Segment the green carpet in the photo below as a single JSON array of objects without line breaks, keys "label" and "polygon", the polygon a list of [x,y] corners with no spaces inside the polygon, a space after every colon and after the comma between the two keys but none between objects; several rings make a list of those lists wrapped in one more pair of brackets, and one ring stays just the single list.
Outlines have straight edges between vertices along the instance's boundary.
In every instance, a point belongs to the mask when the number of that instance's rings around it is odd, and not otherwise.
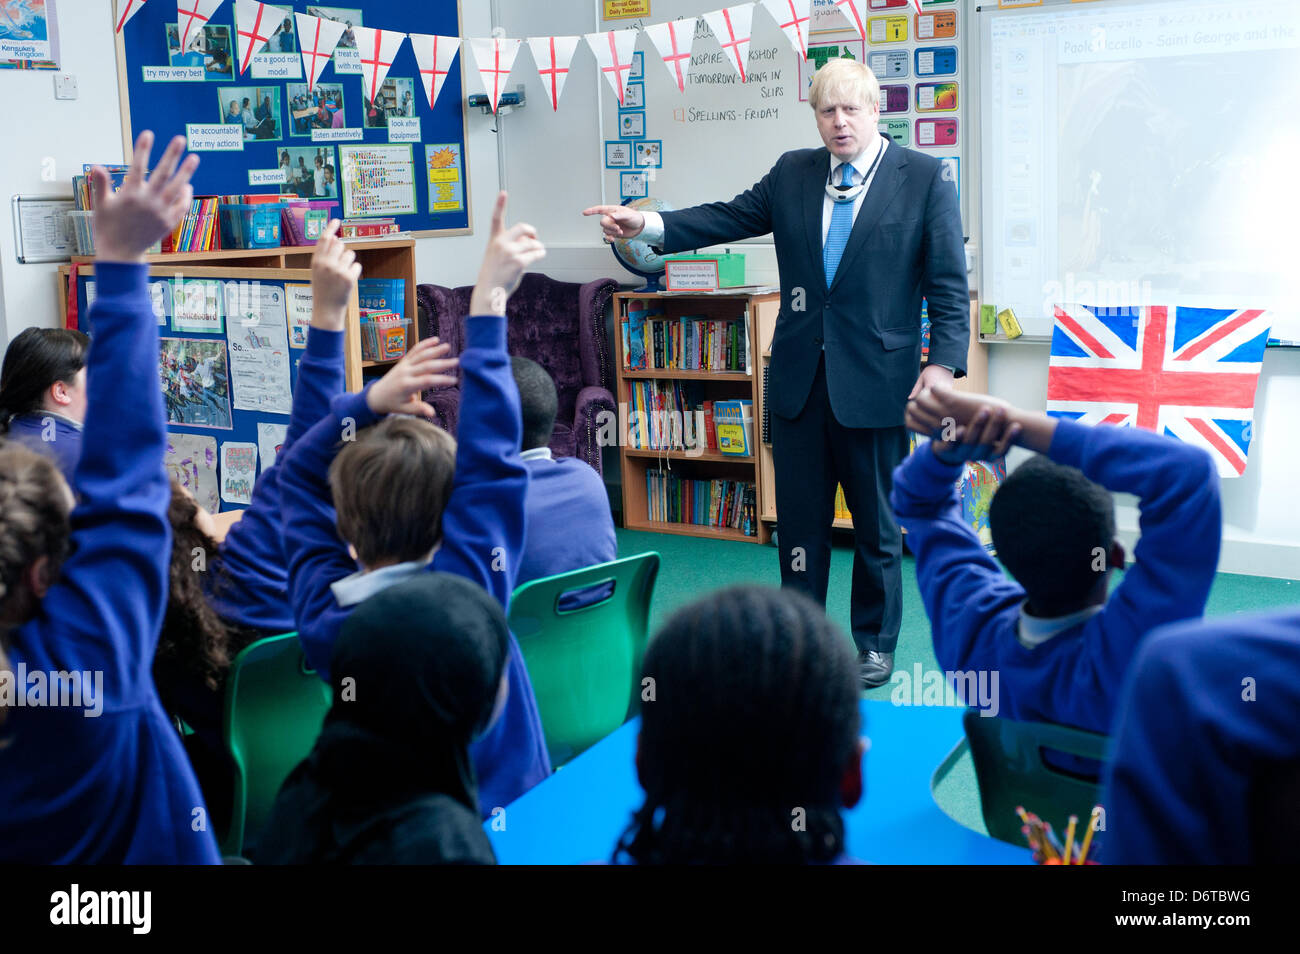
[{"label": "green carpet", "polygon": [[[780,585],[776,549],[762,545],[617,529],[620,556],[655,550],[663,559],[651,611],[652,633],[677,608],[687,605],[713,589],[736,584]],[[1300,582],[1219,573],[1216,577],[1207,606],[1207,616],[1224,616],[1278,609],[1300,603]],[[895,670],[909,670],[918,662],[926,672],[939,668],[932,650],[929,626],[916,584],[914,560],[909,556],[903,559],[903,624],[895,656]],[[973,767],[968,754],[953,770],[935,794],[940,805],[951,817],[976,830],[984,831]],[[828,614],[847,632],[851,583],[852,552],[849,534],[838,535],[832,556],[827,603]],[[890,685],[865,693],[868,698],[889,699]]]}]

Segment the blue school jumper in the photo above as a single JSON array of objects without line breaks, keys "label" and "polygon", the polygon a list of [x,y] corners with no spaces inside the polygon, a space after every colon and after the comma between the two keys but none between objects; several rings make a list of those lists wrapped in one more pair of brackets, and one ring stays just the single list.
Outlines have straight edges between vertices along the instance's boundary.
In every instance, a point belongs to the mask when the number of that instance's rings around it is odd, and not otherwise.
[{"label": "blue school jumper", "polygon": [[1106,829],[1102,837],[1106,864],[1252,864],[1250,797],[1252,783],[1264,765],[1300,760],[1300,609],[1253,617],[1208,620],[1166,627],[1148,637],[1135,660],[1116,715],[1114,742],[1105,789]]},{"label": "blue school jumper", "polygon": [[[528,472],[518,457],[522,430],[519,400],[506,347],[506,321],[500,316],[471,316],[467,321],[467,346],[460,357],[462,408],[453,487],[442,520],[443,539],[427,569],[458,574],[484,587],[507,609],[524,547]],[[346,428],[358,431],[377,422],[362,393],[336,396],[329,414],[310,429],[283,458],[281,481],[284,544],[289,568],[290,593],[302,644],[309,663],[328,682],[331,649],[355,603],[340,604],[334,584],[346,581],[344,589],[356,586],[358,567],[336,529],[327,472]],[[496,724],[470,749],[478,777],[480,804],[486,817],[493,807],[504,806],[548,776],[551,770],[534,695],[522,656],[512,634],[507,669],[510,696]],[[388,586],[409,574],[379,570]],[[394,488],[376,488],[376,492],[395,492]]]},{"label": "blue school jumper", "polygon": [[5,438],[12,440],[48,457],[54,461],[70,484],[81,454],[83,436],[81,426],[67,417],[49,411],[35,411],[11,418]]},{"label": "blue school jumper", "polygon": [[[281,533],[282,516],[280,484],[281,466],[264,469],[255,485],[250,503],[242,518],[232,526],[220,548],[220,562],[216,572],[204,575],[205,590],[215,611],[227,622],[273,634],[291,631],[296,626],[289,600],[288,572]],[[309,328],[307,346],[299,366],[292,413],[280,457],[284,456],[306,431],[328,413],[331,399],[344,391],[344,333]]]},{"label": "blue school jumper", "polygon": [[1108,734],[1123,677],[1142,636],[1160,624],[1200,617],[1217,567],[1221,530],[1219,479],[1210,456],[1197,447],[1138,429],[1083,425],[1063,419],[1057,423],[1048,456],[1058,464],[1072,466],[1111,491],[1134,494],[1139,498],[1141,535],[1132,564],[1103,608],[1049,621],[1022,615],[1025,589],[1005,575],[964,519],[955,485],[962,468],[940,462],[929,445],[921,446],[895,470],[891,501],[915,557],[919,589],[931,624],[935,656],[944,671],[998,673],[997,715],[1021,721],[1045,721]]},{"label": "blue school jumper", "polygon": [[[1,732],[8,744],[0,749],[0,861],[39,863],[220,863],[201,794],[175,729],[161,707],[150,672],[167,600],[171,542],[169,481],[163,466],[166,438],[164,410],[157,382],[159,337],[147,289],[146,266],[100,263],[95,267],[99,293],[89,315],[95,341],[89,355],[86,439],[74,480],[81,499],[71,516],[73,549],[33,619],[16,629],[8,652],[10,671],[26,678],[25,706],[9,705]],[[89,684],[99,680],[103,691],[81,705],[39,706],[34,674],[53,674],[89,673]]]},{"label": "blue school jumper", "polygon": [[516,585],[537,579],[612,561],[617,557],[617,542],[607,494],[600,476],[589,464],[577,458],[552,458],[548,447],[525,450],[521,455],[529,472],[526,544]]}]

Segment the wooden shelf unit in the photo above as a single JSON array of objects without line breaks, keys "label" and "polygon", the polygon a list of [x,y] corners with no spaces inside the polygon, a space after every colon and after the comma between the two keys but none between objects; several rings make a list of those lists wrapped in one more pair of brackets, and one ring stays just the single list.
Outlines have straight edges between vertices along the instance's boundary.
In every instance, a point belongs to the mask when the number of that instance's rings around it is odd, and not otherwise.
[{"label": "wooden shelf unit", "polygon": [[[151,278],[181,277],[254,281],[260,278],[270,281],[310,283],[313,246],[292,246],[269,249],[221,250],[207,252],[162,254],[146,256]],[[381,238],[346,240],[345,244],[356,253],[364,278],[399,278],[405,281],[404,315],[411,323],[410,347],[419,341],[420,333],[416,297],[415,238],[386,236]],[[350,391],[360,390],[365,382],[365,372],[372,368],[389,368],[394,362],[363,361],[361,355],[360,310],[355,292],[348,308],[345,351],[346,385]],[[71,265],[59,267],[59,302],[61,319],[66,322]],[[72,261],[82,275],[93,274],[94,256],[74,256]]]},{"label": "wooden shelf unit", "polygon": [[[706,382],[710,400],[740,399],[754,401],[753,441],[759,447],[763,398],[759,341],[770,340],[780,306],[779,292],[754,293],[739,291],[696,295],[620,292],[614,295],[617,383],[616,398],[620,406],[620,461],[622,472],[623,516],[626,529],[767,544],[770,540],[770,529],[760,518],[765,493],[758,456],[739,457],[708,451],[639,449],[628,446],[627,419],[631,412],[631,384],[653,379]],[[633,300],[658,300],[665,310],[665,317],[700,316],[716,320],[734,320],[749,312],[751,374],[672,370],[625,371],[621,324]],[[646,473],[662,463],[680,471],[688,478],[738,480],[756,484],[755,536],[747,536],[743,532],[684,523],[670,523],[648,520]]]}]

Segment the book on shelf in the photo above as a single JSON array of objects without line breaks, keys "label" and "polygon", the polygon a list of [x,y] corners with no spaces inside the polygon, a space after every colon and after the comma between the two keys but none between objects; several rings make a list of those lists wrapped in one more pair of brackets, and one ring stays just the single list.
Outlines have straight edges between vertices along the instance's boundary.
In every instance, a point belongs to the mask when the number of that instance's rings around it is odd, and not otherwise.
[{"label": "book on shelf", "polygon": [[718,450],[723,454],[737,456],[752,456],[753,402],[748,400],[713,401],[713,414]]},{"label": "book on shelf", "polygon": [[399,359],[406,353],[410,323],[399,312],[388,310],[362,309],[360,319],[363,360],[376,361],[389,361]]},{"label": "book on shelf", "polygon": [[221,248],[218,224],[218,209],[224,197],[215,196],[197,196],[192,200],[191,207],[171,234],[163,238],[161,249],[163,253],[197,252],[213,251]]},{"label": "book on shelf", "polygon": [[746,536],[757,536],[757,501],[755,484],[747,481],[685,478],[674,472],[660,468],[646,470],[647,517],[651,522],[680,524],[734,530]]},{"label": "book on shelf", "polygon": [[770,388],[770,365],[765,364],[763,368],[762,379],[763,411],[761,417],[761,434],[760,439],[762,443],[768,445],[772,444],[771,433]]},{"label": "book on shelf", "polygon": [[[1007,476],[1006,457],[995,460],[966,462],[955,485],[961,501],[963,518],[978,538],[985,549],[992,555],[996,555],[989,523],[989,511],[992,499],[999,485]],[[909,437],[910,450],[914,453],[929,441],[928,437],[911,433]]]},{"label": "book on shelf", "polygon": [[343,219],[340,226],[339,235],[343,239],[377,237],[400,232],[400,226],[393,217],[383,219]]},{"label": "book on shelf", "polygon": [[752,360],[748,311],[735,319],[716,319],[700,315],[690,315],[673,318],[666,317],[659,300],[629,300],[626,316],[620,322],[620,334],[623,342],[624,370],[709,371],[725,373],[750,373]]},{"label": "book on shelf", "polygon": [[401,312],[405,311],[405,280],[385,278],[362,278],[357,281],[359,306],[363,309],[383,310]]}]

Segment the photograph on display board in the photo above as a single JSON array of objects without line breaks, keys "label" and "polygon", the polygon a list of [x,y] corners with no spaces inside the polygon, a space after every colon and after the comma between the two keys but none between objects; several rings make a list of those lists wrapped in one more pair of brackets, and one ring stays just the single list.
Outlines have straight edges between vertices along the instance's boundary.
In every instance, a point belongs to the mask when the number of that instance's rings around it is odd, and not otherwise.
[{"label": "photograph on display board", "polygon": [[206,79],[212,81],[230,81],[234,79],[234,57],[232,53],[230,27],[207,25],[194,32],[185,51],[180,50],[180,33],[178,24],[170,23],[165,26],[170,66],[204,67]]},{"label": "photograph on display board", "polygon": [[336,48],[347,49],[356,49],[357,45],[354,28],[360,26],[364,26],[361,9],[328,6],[308,5],[306,9],[307,14],[318,18],[331,20],[345,24],[345,29],[338,43]]},{"label": "photograph on display board", "polygon": [[[265,45],[254,54],[281,54],[298,52],[295,24],[292,13],[288,13],[275,28]],[[236,9],[235,17],[236,29],[240,26]],[[268,11],[267,17],[275,15]]]},{"label": "photograph on display board", "polygon": [[280,103],[281,90],[277,85],[221,87],[217,94],[222,123],[242,124],[244,128],[244,140],[274,141],[282,138],[281,108]]},{"label": "photograph on display board", "polygon": [[337,83],[318,83],[309,91],[306,83],[288,83],[285,87],[285,94],[288,100],[291,132],[293,136],[310,137],[313,129],[344,128],[346,123],[342,85]]},{"label": "photograph on display board", "polygon": [[161,338],[160,343],[160,381],[169,423],[223,429],[232,428],[228,366],[224,341],[184,338]]},{"label": "photograph on display board", "polygon": [[386,128],[390,117],[413,117],[415,105],[414,94],[414,80],[407,78],[390,78],[385,79],[376,95],[374,104],[367,106],[364,124],[365,128]]},{"label": "photograph on display board", "polygon": [[334,146],[281,147],[277,150],[279,157],[279,166],[287,171],[284,191],[293,193],[303,198],[314,199],[338,198],[338,171]]}]

